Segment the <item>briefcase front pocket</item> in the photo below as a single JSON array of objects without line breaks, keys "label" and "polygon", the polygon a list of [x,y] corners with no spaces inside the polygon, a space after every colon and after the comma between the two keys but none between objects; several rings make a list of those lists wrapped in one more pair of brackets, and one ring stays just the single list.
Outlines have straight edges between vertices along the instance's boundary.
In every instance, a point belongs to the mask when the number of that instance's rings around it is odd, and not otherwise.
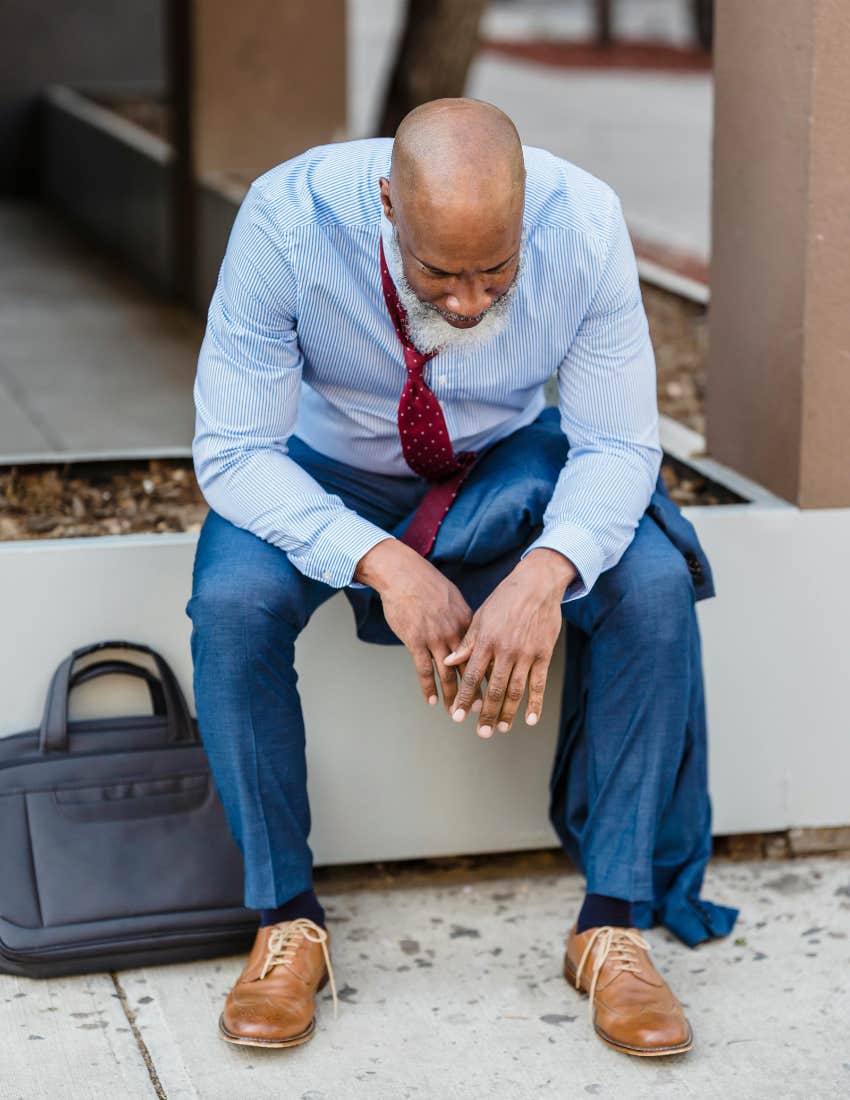
[{"label": "briefcase front pocket", "polygon": [[[238,848],[227,833],[223,810],[208,772],[193,774],[132,778],[83,787],[27,792],[25,796],[35,880],[43,925],[50,926],[191,909],[201,909],[240,904],[242,865]],[[192,856],[181,861],[181,850]]]},{"label": "briefcase front pocket", "polygon": [[207,798],[209,787],[209,776],[200,773],[196,775],[165,776],[161,778],[133,780],[79,789],[57,790],[52,793],[59,813],[68,820],[80,823],[118,821],[128,821],[167,814],[192,812],[200,807]]}]

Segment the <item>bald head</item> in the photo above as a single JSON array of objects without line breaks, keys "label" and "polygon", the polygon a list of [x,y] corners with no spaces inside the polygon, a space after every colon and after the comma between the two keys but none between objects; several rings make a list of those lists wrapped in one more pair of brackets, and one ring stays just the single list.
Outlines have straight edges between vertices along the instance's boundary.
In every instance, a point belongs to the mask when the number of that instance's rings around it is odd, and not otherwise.
[{"label": "bald head", "polygon": [[440,99],[425,104],[410,112],[401,122],[394,141],[389,180],[380,179],[383,208],[396,230],[406,277],[420,299],[450,314],[477,318],[504,290],[515,274],[519,258],[525,186],[525,173],[522,144],[511,118],[492,105],[471,99]]},{"label": "bald head", "polygon": [[514,124],[507,115],[493,105],[470,99],[441,99],[424,104],[408,114],[398,128],[393,148],[391,176],[396,202],[401,205],[421,201],[456,204],[504,203],[523,195],[525,174],[521,143]]}]

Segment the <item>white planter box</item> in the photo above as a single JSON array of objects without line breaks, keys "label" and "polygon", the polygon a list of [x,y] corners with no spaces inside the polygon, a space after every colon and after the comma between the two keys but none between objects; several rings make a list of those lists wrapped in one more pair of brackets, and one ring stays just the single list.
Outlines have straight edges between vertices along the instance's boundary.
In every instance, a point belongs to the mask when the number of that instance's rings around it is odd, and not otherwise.
[{"label": "white planter box", "polygon": [[[553,674],[546,714],[539,727],[485,743],[477,738],[470,723],[461,729],[423,703],[409,656],[401,647],[366,646],[356,640],[350,607],[340,594],[318,611],[298,644],[297,663],[308,731],[310,788],[314,814],[313,848],[320,864],[539,847],[554,842],[546,817],[546,785],[556,732],[561,673]],[[38,726],[45,694],[54,666],[75,647],[111,637],[143,642],[156,648],[170,661],[195,712],[191,688],[190,621],[183,611],[190,594],[196,535],[142,535],[0,543],[0,599],[7,625],[0,638],[0,693],[6,704],[0,713],[0,736]],[[72,697],[72,716],[150,712],[146,688],[124,678],[113,677],[80,687]]]},{"label": "white planter box", "polygon": [[[850,721],[845,704],[846,625],[850,620],[850,591],[842,582],[850,536],[850,510],[802,511],[763,495],[759,503],[687,509],[713,564],[719,597],[700,604],[709,710],[711,782],[716,834],[850,823],[846,777],[850,772]],[[481,743],[468,723],[460,728],[422,703],[406,650],[363,645],[356,640],[348,603],[339,595],[318,611],[299,643],[297,659],[308,730],[310,788],[314,812],[313,843],[318,862],[328,863],[530,848],[555,843],[547,818],[547,783],[556,734],[562,659],[555,657],[542,725]],[[76,646],[120,636],[157,647],[172,664],[192,705],[190,623],[183,610],[190,593],[196,535],[145,535],[0,543],[0,598],[5,624],[0,641],[0,736],[38,726],[49,678],[56,664]],[[80,687],[72,715],[147,711],[145,688],[122,677]]]}]

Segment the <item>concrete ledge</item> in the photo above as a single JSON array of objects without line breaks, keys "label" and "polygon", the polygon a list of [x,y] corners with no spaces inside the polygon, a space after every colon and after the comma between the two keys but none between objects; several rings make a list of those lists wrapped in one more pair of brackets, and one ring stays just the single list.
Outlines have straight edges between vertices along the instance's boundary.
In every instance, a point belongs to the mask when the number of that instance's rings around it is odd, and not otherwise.
[{"label": "concrete ledge", "polygon": [[[319,610],[298,644],[297,665],[308,730],[308,764],[315,825],[311,841],[319,864],[544,847],[555,841],[547,819],[547,781],[556,738],[563,660],[556,656],[542,722],[537,728],[484,744],[469,727],[460,729],[422,702],[411,660],[403,648],[367,646],[357,642],[348,603],[339,595]],[[159,649],[172,665],[193,707],[189,620],[185,615],[197,535],[103,536],[0,544],[0,599],[14,628],[0,635],[0,691],[6,703],[0,716],[0,736],[32,728],[40,723],[45,695],[54,666],[76,646],[110,637],[145,642]],[[78,688],[72,700],[71,716],[150,712],[146,690],[134,681],[115,677]]]},{"label": "concrete ledge", "polygon": [[652,260],[637,256],[637,266],[639,275],[642,280],[660,288],[700,304],[708,304],[710,300],[710,288],[697,280],[674,271]]},{"label": "concrete ledge", "polygon": [[[846,624],[850,616],[850,591],[840,583],[850,540],[850,510],[806,511],[762,503],[686,509],[712,561],[720,597],[700,604],[711,737],[710,766],[716,834],[848,824],[845,776],[850,772],[850,743],[844,686]],[[546,817],[546,787],[555,740],[563,657],[555,656],[542,726],[484,743],[422,705],[407,651],[357,643],[347,603],[339,596],[319,610],[299,643],[297,660],[309,734],[310,790],[317,810],[314,840],[318,861],[326,863],[532,848],[554,842]],[[183,612],[190,593],[196,535],[142,535],[0,543],[0,599],[10,625],[0,639],[0,736],[37,726],[52,668],[74,647],[112,635],[157,646],[172,663],[191,702],[190,622]],[[144,689],[116,679],[111,686],[87,685],[80,689],[72,713],[147,712]]]},{"label": "concrete ledge", "polygon": [[247,189],[228,181],[206,176],[198,182],[196,193],[196,229],[195,308],[202,316],[206,314],[216,283],[232,225]]},{"label": "concrete ledge", "polygon": [[728,488],[747,502],[765,507],[786,509],[793,507],[790,503],[778,497],[762,486],[727,466],[718,462],[707,455],[705,438],[699,433],[663,414],[659,416],[660,440],[664,452],[698,472],[708,479]]},{"label": "concrete ledge", "polygon": [[[107,247],[114,250],[157,287],[169,294],[174,288],[173,233],[170,211],[170,173],[175,154],[168,143],[69,87],[55,85],[45,91],[42,142],[42,172],[44,196]],[[195,281],[195,308],[205,313],[214,288],[233,220],[246,190],[230,180],[208,177],[196,184],[197,246]]]},{"label": "concrete ledge", "polygon": [[120,254],[151,282],[169,292],[172,286],[169,196],[169,167],[173,154],[166,143],[66,87],[58,86],[47,89],[43,104],[42,157],[41,177],[44,196],[101,242]]}]

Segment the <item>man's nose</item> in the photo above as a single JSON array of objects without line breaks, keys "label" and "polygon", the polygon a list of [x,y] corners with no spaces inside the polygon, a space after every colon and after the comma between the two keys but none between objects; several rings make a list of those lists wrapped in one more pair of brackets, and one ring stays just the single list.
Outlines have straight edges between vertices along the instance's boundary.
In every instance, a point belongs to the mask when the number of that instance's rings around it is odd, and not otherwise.
[{"label": "man's nose", "polygon": [[486,283],[474,281],[459,284],[451,293],[447,294],[444,303],[444,308],[449,312],[469,318],[478,317],[487,310],[494,300],[495,295]]}]

